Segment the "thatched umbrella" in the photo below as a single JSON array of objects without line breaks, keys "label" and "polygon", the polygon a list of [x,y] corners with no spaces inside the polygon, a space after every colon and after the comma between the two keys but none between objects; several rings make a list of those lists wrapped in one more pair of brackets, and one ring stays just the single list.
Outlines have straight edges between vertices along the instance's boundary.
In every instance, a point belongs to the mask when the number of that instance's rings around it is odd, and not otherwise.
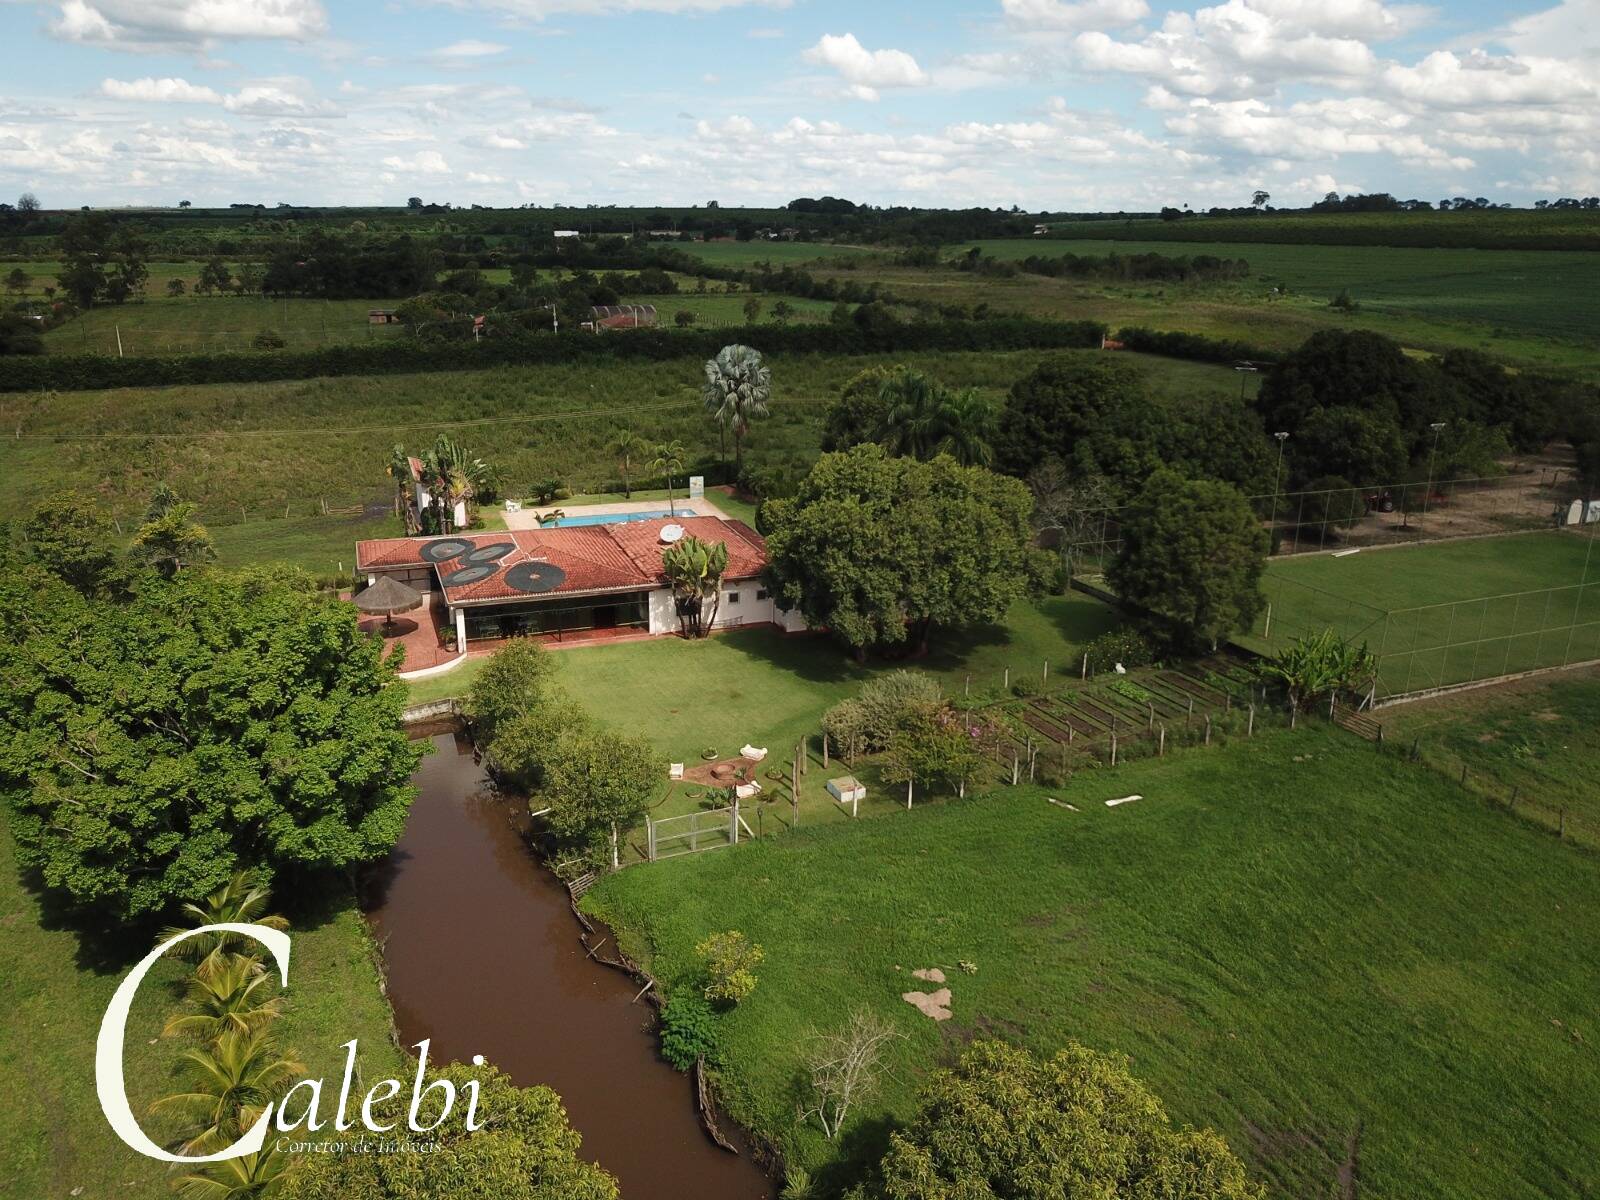
[{"label": "thatched umbrella", "polygon": [[362,612],[372,614],[382,613],[385,617],[385,632],[392,628],[394,613],[410,611],[422,605],[423,597],[419,592],[391,576],[384,575],[354,598],[355,605]]}]

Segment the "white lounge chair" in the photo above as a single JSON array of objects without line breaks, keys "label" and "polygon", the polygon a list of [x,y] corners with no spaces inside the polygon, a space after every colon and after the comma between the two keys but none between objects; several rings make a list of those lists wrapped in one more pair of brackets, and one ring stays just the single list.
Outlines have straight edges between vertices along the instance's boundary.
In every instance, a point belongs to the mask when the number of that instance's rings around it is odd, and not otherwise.
[{"label": "white lounge chair", "polygon": [[756,762],[762,761],[766,756],[768,752],[767,748],[757,748],[747,744],[741,748],[741,755],[746,758]]},{"label": "white lounge chair", "polygon": [[681,780],[684,776],[684,763],[669,763],[669,778],[673,780]]},{"label": "white lounge chair", "polygon": [[753,781],[748,783],[737,785],[735,790],[736,794],[739,799],[748,799],[761,793],[763,789],[759,783]]}]

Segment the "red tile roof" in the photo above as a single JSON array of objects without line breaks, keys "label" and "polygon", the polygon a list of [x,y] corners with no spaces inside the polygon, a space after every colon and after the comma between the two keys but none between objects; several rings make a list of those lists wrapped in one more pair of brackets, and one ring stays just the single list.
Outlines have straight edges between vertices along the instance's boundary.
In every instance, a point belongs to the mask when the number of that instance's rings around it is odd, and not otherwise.
[{"label": "red tile roof", "polygon": [[[766,563],[765,540],[744,522],[713,517],[688,515],[612,524],[449,535],[478,547],[511,541],[517,548],[499,560],[495,574],[475,583],[441,588],[450,604],[536,598],[505,586],[505,570],[523,561],[545,561],[562,569],[566,577],[560,585],[540,595],[569,595],[624,590],[643,590],[663,585],[660,532],[665,525],[677,524],[702,541],[725,542],[729,550],[728,580],[756,578]],[[432,537],[371,539],[357,543],[357,574],[431,566],[421,555],[421,549]],[[466,564],[459,558],[436,564],[437,577],[441,579]]]}]

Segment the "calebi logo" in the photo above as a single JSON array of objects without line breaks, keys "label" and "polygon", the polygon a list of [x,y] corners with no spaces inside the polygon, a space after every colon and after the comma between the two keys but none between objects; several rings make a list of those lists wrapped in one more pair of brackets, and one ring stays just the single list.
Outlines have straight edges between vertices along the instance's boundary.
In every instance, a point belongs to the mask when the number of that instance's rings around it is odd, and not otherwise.
[{"label": "calebi logo", "polygon": [[[300,1079],[279,1099],[268,1103],[250,1127],[228,1146],[208,1154],[174,1154],[151,1139],[140,1126],[128,1100],[123,1065],[126,1023],[138,989],[152,967],[171,949],[190,938],[230,934],[254,940],[269,950],[283,988],[288,988],[291,939],[286,932],[250,923],[220,923],[189,929],[160,943],[135,966],[116,989],[103,1017],[97,1039],[95,1059],[96,1087],[101,1108],[112,1129],[130,1148],[147,1157],[172,1164],[199,1164],[219,1162],[261,1152],[272,1128],[283,1134],[299,1131],[320,1132],[328,1123],[321,1112],[324,1079]],[[416,1043],[419,1054],[406,1120],[409,1131],[426,1134],[445,1123],[458,1100],[454,1084],[444,1079],[425,1081],[429,1039]],[[389,1078],[374,1083],[359,1103],[359,1127],[380,1136],[394,1131],[400,1120],[383,1121],[375,1108],[398,1097],[403,1085],[399,1079]],[[358,1126],[348,1113],[358,1048],[356,1038],[342,1044],[347,1056],[332,1120],[333,1128],[342,1133]],[[462,1086],[466,1105],[465,1128],[471,1133],[483,1127],[476,1117],[480,1083],[472,1079]],[[435,1120],[422,1124],[424,1097],[437,1090],[442,1094],[442,1105]],[[291,1102],[304,1089],[304,1110],[290,1118]],[[474,1055],[473,1066],[484,1066],[484,1056]]]}]

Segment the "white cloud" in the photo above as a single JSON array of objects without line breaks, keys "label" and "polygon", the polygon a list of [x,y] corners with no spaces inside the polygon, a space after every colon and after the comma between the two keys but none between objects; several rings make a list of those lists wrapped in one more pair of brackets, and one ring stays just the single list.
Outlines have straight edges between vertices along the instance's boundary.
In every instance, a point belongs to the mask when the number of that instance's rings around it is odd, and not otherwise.
[{"label": "white cloud", "polygon": [[441,175],[450,173],[450,166],[439,151],[429,150],[420,150],[409,158],[398,156],[387,156],[382,160],[382,164],[394,171],[418,174]]},{"label": "white cloud", "polygon": [[1599,76],[1575,64],[1549,59],[1525,59],[1512,56],[1495,56],[1476,49],[1463,57],[1448,51],[1433,52],[1414,67],[1390,66],[1384,71],[1383,82],[1397,94],[1416,103],[1439,108],[1470,108],[1488,105],[1561,105],[1596,97],[1600,92]]},{"label": "white cloud", "polygon": [[850,93],[860,99],[876,100],[879,88],[901,88],[924,86],[929,79],[910,54],[897,49],[867,50],[851,32],[841,35],[823,35],[815,45],[804,52],[805,61],[832,68],[851,86]]},{"label": "white cloud", "polygon": [[1053,31],[1077,31],[1132,24],[1145,19],[1151,12],[1145,0],[1031,0],[1002,0],[1002,8],[1008,22],[1023,29]]},{"label": "white cloud", "polygon": [[790,0],[434,0],[457,7],[478,7],[501,12],[510,16],[540,21],[553,16],[574,15],[618,15],[634,13],[651,13],[696,15],[752,6],[788,8]]},{"label": "white cloud", "polygon": [[159,79],[147,77],[126,81],[108,78],[102,81],[100,91],[105,95],[114,99],[144,102],[168,102],[222,104],[224,97],[212,88],[193,84],[181,78],[168,77]]},{"label": "white cloud", "polygon": [[486,134],[482,139],[482,144],[488,148],[504,150],[526,150],[526,143],[522,141],[497,132]]},{"label": "white cloud", "polygon": [[199,47],[226,40],[266,39],[311,41],[327,31],[327,15],[320,0],[61,0],[58,15],[48,26],[51,33],[64,40],[129,51],[152,52]]},{"label": "white cloud", "polygon": [[510,48],[503,44],[473,39],[465,39],[437,49],[432,52],[430,57],[446,60],[473,60],[500,55]]}]

